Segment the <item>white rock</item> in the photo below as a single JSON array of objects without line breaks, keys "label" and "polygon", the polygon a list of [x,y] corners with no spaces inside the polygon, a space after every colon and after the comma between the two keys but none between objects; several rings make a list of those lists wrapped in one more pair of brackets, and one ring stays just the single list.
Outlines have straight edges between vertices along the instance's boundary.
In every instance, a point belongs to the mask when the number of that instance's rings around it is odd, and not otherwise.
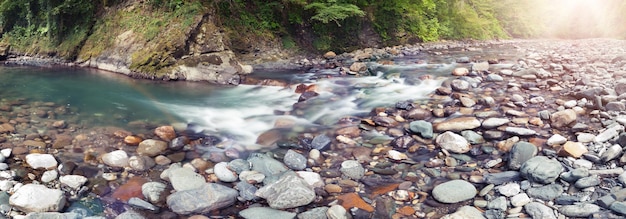
[{"label": "white rock", "polygon": [[601,143],[610,140],[615,137],[619,135],[619,133],[623,131],[624,129],[624,127],[620,125],[617,125],[607,129],[599,134],[594,138],[594,142],[599,143]]},{"label": "white rock", "polygon": [[9,169],[9,168],[8,164],[4,163],[0,163],[0,170],[5,170]]},{"label": "white rock", "polygon": [[447,131],[442,134],[438,135],[436,138],[436,144],[442,148],[446,150],[454,153],[458,153],[460,154],[468,152],[471,148],[471,147],[468,141],[463,137],[450,131]]},{"label": "white rock", "polygon": [[103,163],[109,166],[116,167],[124,167],[128,166],[129,162],[129,158],[127,153],[123,150],[118,150],[103,154],[102,159]]},{"label": "white rock", "polygon": [[562,105],[567,108],[572,108],[576,106],[577,105],[577,101],[575,100],[571,100],[566,102]]},{"label": "white rock", "polygon": [[320,174],[314,172],[302,171],[297,171],[298,176],[299,176],[304,179],[307,184],[315,188],[319,188],[324,186],[325,184]]},{"label": "white rock", "polygon": [[25,158],[27,163],[31,168],[36,169],[38,168],[51,169],[55,168],[58,164],[58,163],[52,154],[27,154]]},{"label": "white rock", "polygon": [[408,159],[408,156],[404,153],[395,150],[391,150],[387,152],[389,157],[390,158],[397,161],[402,160]]},{"label": "white rock", "polygon": [[551,146],[565,144],[563,143],[567,142],[567,138],[566,138],[559,134],[554,134],[554,135],[550,137],[547,141],[547,145]]},{"label": "white rock", "polygon": [[347,219],[352,218],[348,216],[350,215],[345,208],[340,205],[333,205],[327,210],[326,215],[328,219]]},{"label": "white rock", "polygon": [[148,182],[142,185],[142,193],[147,200],[152,203],[156,203],[160,201],[162,193],[165,191],[166,185],[162,183],[158,182]]},{"label": "white rock", "polygon": [[102,175],[103,179],[104,179],[108,181],[112,181],[117,179],[118,178],[116,173],[103,173]]},{"label": "white rock", "polygon": [[226,162],[219,162],[221,163],[217,163],[214,167],[214,172],[218,179],[223,182],[233,182],[237,181],[238,177],[236,173],[232,171],[228,168],[228,163]]},{"label": "white rock", "polygon": [[250,184],[254,184],[263,182],[266,176],[263,174],[257,171],[253,171],[245,170],[246,171],[242,171],[239,175],[239,179],[242,181],[244,181]]},{"label": "white rock", "polygon": [[42,182],[47,183],[57,179],[58,175],[58,171],[56,170],[48,170],[50,171],[46,171],[42,174],[41,179]]},{"label": "white rock", "polygon": [[526,193],[520,193],[522,194],[518,194],[510,198],[511,205],[516,207],[520,207],[531,202],[531,200]]},{"label": "white rock", "polygon": [[50,189],[43,185],[32,184],[28,184],[19,188],[14,194],[10,196],[9,203],[14,207],[26,213],[35,212],[57,212],[62,210],[66,202],[64,192],[58,189]]},{"label": "white rock", "polygon": [[17,182],[12,180],[1,180],[0,183],[0,191],[9,191],[13,186],[17,184]]},{"label": "white rock", "polygon": [[519,184],[515,183],[510,183],[498,187],[498,192],[503,195],[509,197],[519,194],[519,193],[521,190],[521,188]]},{"label": "white rock", "polygon": [[577,141],[583,143],[588,143],[594,141],[594,140],[596,136],[592,134],[588,133],[577,133]]},{"label": "white rock", "polygon": [[11,156],[12,153],[12,149],[10,148],[6,148],[8,149],[4,149],[0,150],[0,154],[6,158]]},{"label": "white rock", "polygon": [[82,186],[86,183],[88,179],[86,177],[79,175],[67,175],[59,177],[59,181],[62,182],[60,183],[67,186],[75,190],[79,189]]}]

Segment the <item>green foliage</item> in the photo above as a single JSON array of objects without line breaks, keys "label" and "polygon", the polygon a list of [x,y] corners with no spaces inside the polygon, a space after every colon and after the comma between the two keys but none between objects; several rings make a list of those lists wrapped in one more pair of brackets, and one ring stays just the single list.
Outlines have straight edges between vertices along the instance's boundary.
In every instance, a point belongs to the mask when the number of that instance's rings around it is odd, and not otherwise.
[{"label": "green foliage", "polygon": [[353,4],[345,3],[338,3],[337,0],[327,0],[324,2],[314,2],[305,6],[305,10],[313,9],[317,13],[311,17],[312,20],[316,20],[324,23],[335,22],[340,27],[339,21],[343,20],[350,17],[362,17],[366,14],[359,7]]}]

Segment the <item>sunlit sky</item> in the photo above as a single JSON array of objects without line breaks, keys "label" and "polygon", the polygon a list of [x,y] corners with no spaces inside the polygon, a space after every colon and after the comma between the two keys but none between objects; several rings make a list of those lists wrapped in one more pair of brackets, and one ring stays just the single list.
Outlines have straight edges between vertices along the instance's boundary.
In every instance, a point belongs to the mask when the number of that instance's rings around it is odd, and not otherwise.
[{"label": "sunlit sky", "polygon": [[587,37],[591,36],[596,37],[621,35],[626,26],[625,11],[620,11],[626,8],[626,0],[548,0],[540,2],[544,3],[543,7],[542,19],[548,30],[547,35],[562,37]]}]

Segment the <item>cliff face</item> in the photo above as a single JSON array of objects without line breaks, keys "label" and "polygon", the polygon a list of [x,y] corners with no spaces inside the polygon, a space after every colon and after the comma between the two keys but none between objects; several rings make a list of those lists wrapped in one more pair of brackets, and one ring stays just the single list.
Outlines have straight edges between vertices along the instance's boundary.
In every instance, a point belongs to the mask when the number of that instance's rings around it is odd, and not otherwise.
[{"label": "cliff face", "polygon": [[144,4],[135,2],[123,6],[123,8],[109,8],[93,27],[93,33],[87,38],[78,55],[77,62],[81,65],[125,74],[133,77],[166,80],[178,80],[205,81],[221,84],[238,84],[240,75],[252,72],[251,66],[241,64],[225,44],[224,37],[211,12],[204,8],[180,12],[150,12],[141,8]]}]

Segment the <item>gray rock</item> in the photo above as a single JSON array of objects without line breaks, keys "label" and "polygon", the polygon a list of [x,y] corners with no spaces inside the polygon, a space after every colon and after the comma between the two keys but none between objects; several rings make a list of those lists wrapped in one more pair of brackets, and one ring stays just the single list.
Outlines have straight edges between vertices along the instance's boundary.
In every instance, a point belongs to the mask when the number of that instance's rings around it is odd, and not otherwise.
[{"label": "gray rock", "polygon": [[610,209],[622,215],[626,215],[626,202],[622,202],[618,201],[619,202],[614,202],[610,205]]},{"label": "gray rock", "polygon": [[470,58],[465,56],[464,57],[460,57],[456,59],[456,62],[459,63],[468,63],[470,62]]},{"label": "gray rock", "polygon": [[451,214],[445,215],[440,219],[485,219],[485,218],[480,210],[479,210],[474,207],[468,206],[464,206],[459,208],[458,208],[456,212]]},{"label": "gray rock", "polygon": [[554,159],[550,159],[544,156],[537,156],[532,158],[527,161],[521,166],[520,171],[521,175],[526,178],[533,182],[545,184],[551,183],[555,181],[561,173],[563,169],[560,163]]},{"label": "gray rock", "polygon": [[140,156],[132,156],[129,158],[128,165],[134,170],[141,171],[145,171],[155,166],[156,164],[154,160],[150,157],[142,155],[138,155]]},{"label": "gray rock", "polygon": [[25,158],[27,163],[31,168],[35,169],[39,168],[50,169],[55,168],[58,164],[58,163],[52,154],[27,154]]},{"label": "gray rock", "polygon": [[178,163],[172,164],[169,168],[162,172],[160,176],[162,179],[170,181],[170,182],[175,190],[180,192],[181,191],[198,189],[206,184],[205,178],[201,175],[195,172],[191,169],[181,167]]},{"label": "gray rock", "polygon": [[539,187],[535,187],[529,188],[526,192],[530,197],[546,201],[551,201],[553,200],[564,192],[564,187],[559,184],[551,184]]},{"label": "gray rock", "polygon": [[525,205],[524,204],[524,209],[528,215],[529,215],[534,219],[556,219],[556,217],[553,210],[543,204],[536,202],[532,202]]},{"label": "gray rock", "polygon": [[487,118],[489,119],[485,119],[482,123],[482,127],[486,129],[490,129],[498,127],[506,124],[510,122],[510,120],[506,118]]},{"label": "gray rock", "polygon": [[329,208],[327,207],[318,207],[299,214],[297,216],[298,219],[327,219],[326,212],[327,212]]},{"label": "gray rock", "polygon": [[467,140],[461,136],[450,131],[447,131],[437,136],[435,141],[438,146],[446,150],[454,153],[458,153],[460,154],[468,152],[471,148],[471,146]]},{"label": "gray rock", "polygon": [[614,111],[621,112],[626,110],[626,105],[624,103],[620,102],[610,102],[605,105],[606,112],[607,111]]},{"label": "gray rock", "polygon": [[75,190],[79,189],[79,188],[85,184],[88,180],[86,177],[79,175],[67,175],[59,177],[59,181],[61,182],[61,184],[69,187]]},{"label": "gray rock", "polygon": [[614,138],[618,136],[620,132],[621,132],[624,130],[624,126],[618,125],[617,125],[607,129],[599,134],[594,138],[594,142],[599,143],[605,142]]},{"label": "gray rock", "polygon": [[468,91],[470,87],[470,83],[464,80],[454,79],[451,83],[450,85],[453,90],[459,92]]},{"label": "gray rock", "polygon": [[494,199],[488,203],[487,208],[490,209],[505,211],[506,211],[507,207],[507,201],[505,197],[501,196]]},{"label": "gray rock", "polygon": [[510,198],[510,202],[513,207],[521,207],[531,202],[531,200],[529,196],[525,193],[520,193],[522,194],[518,194]]},{"label": "gray rock", "polygon": [[597,176],[594,175],[582,178],[581,178],[576,181],[575,186],[580,189],[582,189],[599,185],[601,182],[600,178]]},{"label": "gray rock", "polygon": [[159,208],[150,203],[145,201],[141,199],[136,197],[133,197],[128,200],[128,204],[133,207],[140,209],[146,210],[154,212],[158,212],[159,210]]},{"label": "gray rock", "polygon": [[486,174],[484,178],[485,182],[496,185],[500,185],[509,182],[515,181],[519,181],[521,178],[520,172],[516,171],[504,171],[506,172],[490,173]]},{"label": "gray rock", "polygon": [[301,154],[296,152],[296,151],[289,149],[291,150],[288,150],[283,159],[283,161],[287,167],[291,168],[293,170],[303,170],[306,168],[307,164],[307,158]]},{"label": "gray rock", "polygon": [[[79,214],[70,212],[63,213],[55,212],[34,212],[27,214],[24,219],[82,219],[82,218]],[[1,216],[0,216],[0,218],[5,218]]]},{"label": "gray rock", "polygon": [[485,61],[486,62],[481,62],[473,63],[471,67],[472,71],[481,72],[490,70],[489,69],[489,63]]},{"label": "gray rock", "polygon": [[147,182],[142,185],[142,193],[145,198],[152,203],[156,203],[160,201],[163,193],[165,191],[166,185],[162,183],[158,182]]},{"label": "gray rock", "polygon": [[547,145],[552,146],[557,145],[561,145],[567,142],[567,138],[566,138],[559,134],[555,134],[549,138],[546,143]]},{"label": "gray rock", "polygon": [[257,191],[257,187],[249,183],[244,181],[241,181],[236,184],[237,191],[238,189],[239,191],[239,198],[244,199],[242,200],[250,201],[258,199],[258,198],[255,194]]},{"label": "gray rock", "polygon": [[523,164],[527,161],[533,157],[537,155],[538,151],[537,147],[529,142],[521,141],[514,144],[509,153],[509,168],[513,170],[519,170],[522,165]]},{"label": "gray rock", "polygon": [[504,81],[503,77],[499,75],[495,74],[488,74],[485,80],[488,82],[499,82]]},{"label": "gray rock", "polygon": [[102,159],[103,163],[109,166],[114,167],[125,167],[129,165],[129,158],[127,153],[123,150],[118,150],[103,154]]},{"label": "gray rock", "polygon": [[470,183],[466,181],[462,180],[452,180],[447,182],[440,184],[434,187],[432,191],[433,198],[438,201],[444,203],[456,203],[471,199],[475,197],[477,193],[476,187]]},{"label": "gray rock", "polygon": [[607,194],[609,195],[605,195],[597,199],[595,203],[601,207],[606,208],[610,208],[610,205],[617,201],[615,196],[611,194]]},{"label": "gray rock", "polygon": [[359,162],[354,160],[347,160],[343,162],[342,162],[340,170],[341,173],[347,177],[351,179],[357,180],[361,179],[364,175],[365,174],[365,170]]},{"label": "gray rock", "polygon": [[18,209],[26,213],[35,212],[61,211],[65,204],[66,200],[64,193],[58,189],[50,189],[43,185],[31,184],[26,184],[18,189],[14,194],[9,197],[9,202],[13,207]]},{"label": "gray rock", "polygon": [[461,134],[470,144],[480,144],[485,142],[485,140],[481,135],[474,131],[470,130],[464,130],[466,131],[462,131]]},{"label": "gray rock", "polygon": [[145,217],[140,213],[133,210],[129,210],[122,213],[115,217],[115,219],[144,219]]},{"label": "gray rock", "polygon": [[284,209],[297,207],[306,205],[312,202],[316,196],[315,192],[305,181],[294,173],[286,173],[277,181],[260,188],[255,194],[260,197],[266,199],[270,207],[277,209]]},{"label": "gray rock", "polygon": [[226,162],[220,162],[216,164],[215,165],[213,169],[216,176],[220,181],[225,182],[235,182],[239,178],[237,174],[228,168],[228,163]]},{"label": "gray rock", "polygon": [[498,187],[498,192],[503,195],[507,197],[510,197],[518,194],[521,190],[520,185],[516,183],[510,183]]},{"label": "gray rock", "polygon": [[583,204],[569,205],[563,206],[559,208],[559,212],[564,215],[570,217],[587,217],[591,215],[600,211],[601,209],[600,207],[594,204],[586,203],[581,203]]},{"label": "gray rock", "polygon": [[314,149],[320,150],[321,151],[326,149],[330,144],[332,140],[327,136],[323,134],[317,136],[312,140],[311,147]]},{"label": "gray rock", "polygon": [[424,138],[428,138],[429,139],[433,137],[433,127],[431,123],[423,120],[418,120],[410,123],[409,126],[410,130],[414,133],[418,134]]},{"label": "gray rock", "polygon": [[328,219],[350,219],[352,218],[350,213],[343,207],[340,205],[333,205],[327,210],[326,215]]},{"label": "gray rock", "polygon": [[258,153],[254,153],[249,156],[248,161],[251,165],[253,170],[261,173],[266,176],[266,180],[264,180],[264,183],[270,183],[276,180],[279,175],[289,170],[283,163],[268,156],[269,155]]},{"label": "gray rock", "polygon": [[239,212],[239,216],[240,216],[246,219],[292,219],[296,217],[296,213],[278,210],[266,207],[251,207],[246,209]]},{"label": "gray rock", "polygon": [[139,144],[136,151],[140,155],[145,155],[150,157],[154,157],[163,153],[168,147],[168,143],[160,140],[150,139],[146,139],[139,143]]},{"label": "gray rock", "polygon": [[174,212],[178,214],[207,213],[213,210],[219,209],[230,206],[235,203],[238,192],[232,188],[213,183],[206,183],[196,189],[182,191],[178,191],[168,196],[166,202],[170,209]]},{"label": "gray rock", "polygon": [[506,127],[505,130],[506,132],[514,135],[523,136],[529,136],[536,135],[537,133],[537,132],[531,129],[515,127]]},{"label": "gray rock", "polygon": [[562,179],[569,182],[574,182],[581,178],[589,176],[589,169],[587,168],[577,168],[573,170],[562,174],[561,175],[561,179]]},{"label": "gray rock", "polygon": [[239,159],[234,159],[228,163],[228,168],[238,174],[242,173],[244,171],[248,171],[251,169],[251,165],[247,160]]}]

